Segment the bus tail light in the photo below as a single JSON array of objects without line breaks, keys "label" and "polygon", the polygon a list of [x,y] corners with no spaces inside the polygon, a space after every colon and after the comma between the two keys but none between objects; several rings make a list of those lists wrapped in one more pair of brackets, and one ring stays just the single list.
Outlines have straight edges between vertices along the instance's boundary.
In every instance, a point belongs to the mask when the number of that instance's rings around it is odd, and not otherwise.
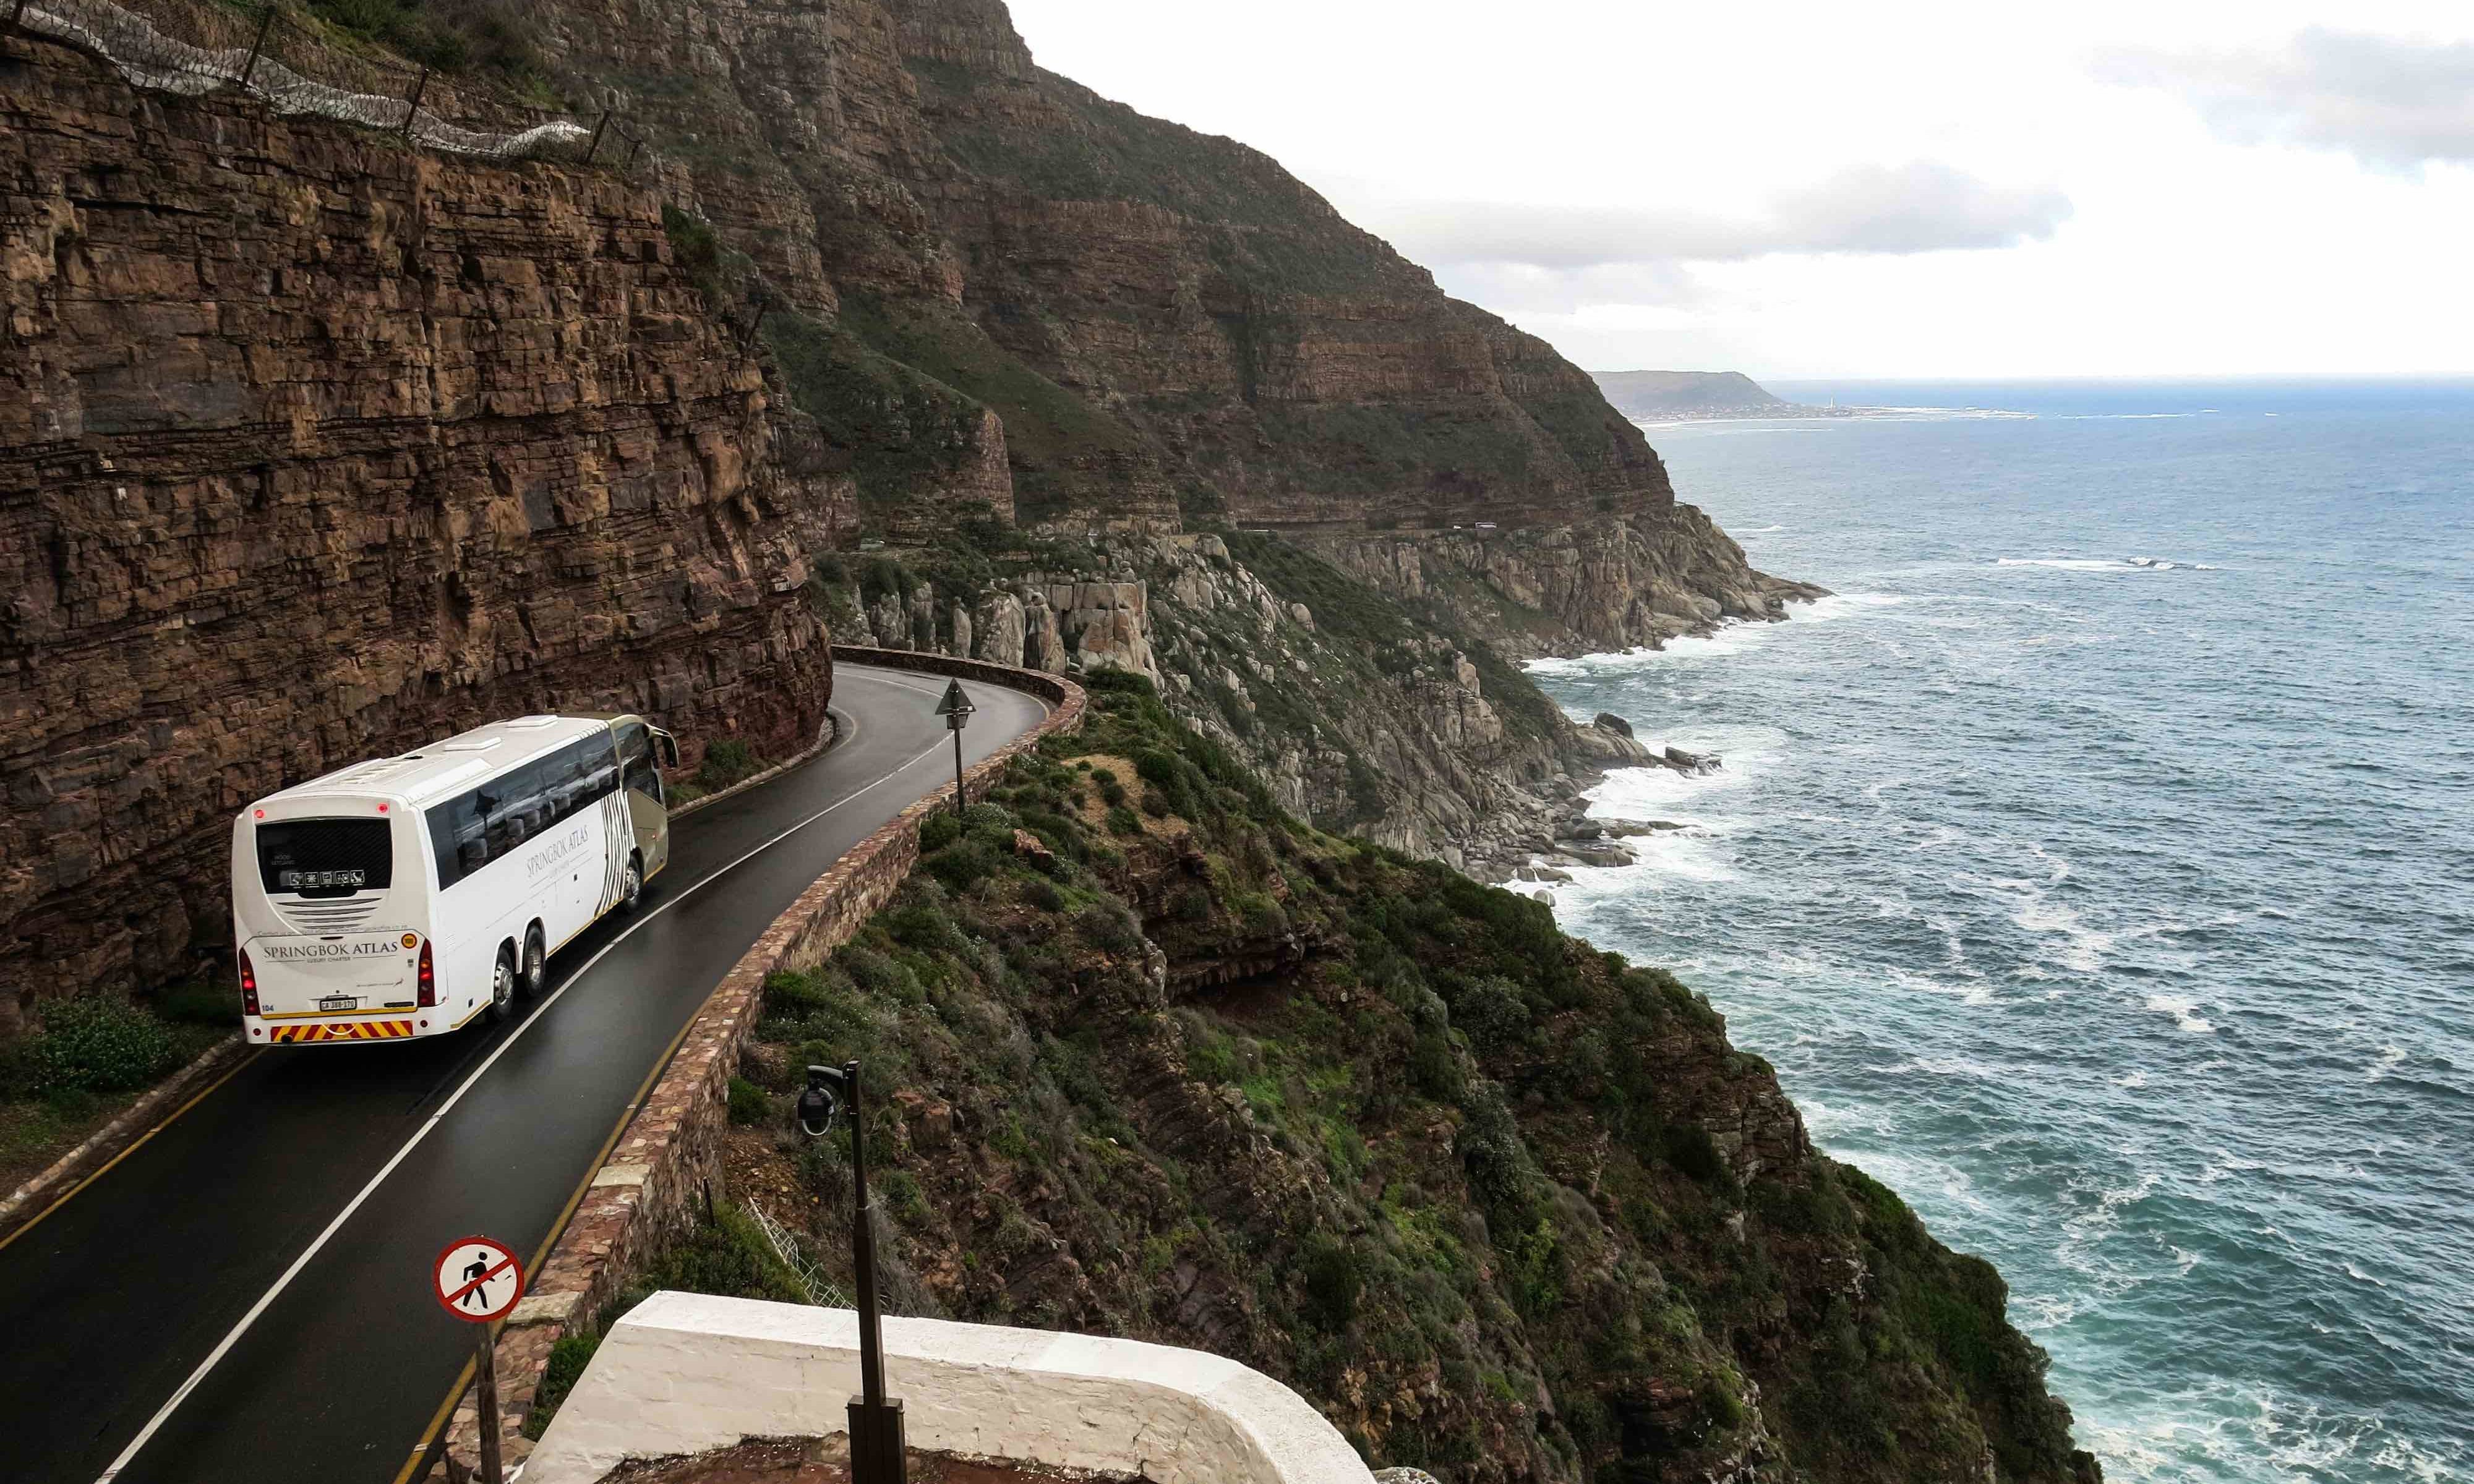
[{"label": "bus tail light", "polygon": [[244,948],[238,952],[238,964],[240,984],[246,1016],[255,1017],[261,1014],[256,981],[252,961]]},{"label": "bus tail light", "polygon": [[420,946],[417,972],[418,994],[417,1003],[419,1008],[431,1008],[438,1004],[431,942],[424,938]]}]

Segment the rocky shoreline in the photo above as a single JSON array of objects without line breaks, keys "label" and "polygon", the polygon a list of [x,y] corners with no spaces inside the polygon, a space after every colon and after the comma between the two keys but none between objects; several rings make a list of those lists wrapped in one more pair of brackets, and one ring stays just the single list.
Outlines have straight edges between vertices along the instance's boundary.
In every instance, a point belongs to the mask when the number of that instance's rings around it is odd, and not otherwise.
[{"label": "rocky shoreline", "polygon": [[[886,648],[930,650],[1071,675],[1113,668],[1144,676],[1177,718],[1247,759],[1291,813],[1454,868],[1490,884],[1548,879],[1540,873],[1632,862],[1623,839],[1657,832],[1663,822],[1592,822],[1584,795],[1615,769],[1654,766],[1705,773],[1722,760],[1643,746],[1623,717],[1572,721],[1516,667],[1519,658],[1652,646],[1736,622],[1775,622],[1823,589],[1757,573],[1705,516],[1690,515],[1661,538],[1674,560],[1572,571],[1545,554],[1609,549],[1574,530],[1496,538],[1491,565],[1476,566],[1462,537],[1387,538],[1386,585],[1363,581],[1365,540],[1334,555],[1328,545],[1258,535],[1123,535],[1079,541],[1032,542],[991,556],[940,546],[891,553],[820,571],[837,634]],[[1639,522],[1612,522],[1640,539]]]}]

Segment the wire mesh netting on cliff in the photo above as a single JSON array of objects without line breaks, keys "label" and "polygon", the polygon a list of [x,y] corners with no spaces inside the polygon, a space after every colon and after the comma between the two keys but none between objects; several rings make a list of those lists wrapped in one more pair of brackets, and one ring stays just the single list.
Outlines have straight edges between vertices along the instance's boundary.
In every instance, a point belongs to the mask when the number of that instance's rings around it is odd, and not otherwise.
[{"label": "wire mesh netting on cliff", "polygon": [[327,43],[270,7],[253,15],[208,0],[147,0],[144,12],[105,0],[0,0],[20,28],[99,54],[137,87],[199,96],[231,84],[265,100],[279,113],[318,115],[400,132],[416,144],[454,153],[501,157],[536,155],[552,148],[598,145],[595,132],[566,118],[385,59],[352,53]]}]

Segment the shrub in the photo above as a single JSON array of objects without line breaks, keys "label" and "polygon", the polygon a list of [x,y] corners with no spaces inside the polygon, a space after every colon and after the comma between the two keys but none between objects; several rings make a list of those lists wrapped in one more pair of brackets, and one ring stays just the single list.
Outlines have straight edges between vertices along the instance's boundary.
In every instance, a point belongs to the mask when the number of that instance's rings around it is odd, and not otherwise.
[{"label": "shrub", "polygon": [[693,780],[699,787],[709,791],[717,791],[744,780],[764,770],[766,764],[742,741],[726,738],[711,743]]},{"label": "shrub", "polygon": [[958,950],[962,945],[962,939],[951,919],[936,901],[921,897],[901,903],[886,911],[883,919],[885,928],[897,943],[919,951]]},{"label": "shrub", "polygon": [[1061,910],[1065,904],[1063,896],[1055,885],[1043,878],[1033,877],[1026,885],[1023,892],[1023,899],[1029,905],[1043,913],[1055,913]]},{"label": "shrub", "polygon": [[55,1001],[43,1009],[43,1030],[26,1041],[20,1059],[33,1090],[121,1091],[142,1088],[175,1067],[182,1059],[178,1042],[168,1027],[154,1016],[124,1001],[98,996],[82,996]]},{"label": "shrub", "polygon": [[1366,1259],[1351,1248],[1320,1233],[1308,1242],[1301,1260],[1307,1313],[1328,1330],[1342,1330],[1354,1318],[1365,1284]]},{"label": "shrub", "polygon": [[213,979],[189,980],[165,991],[156,999],[156,1013],[168,1021],[202,1025],[237,1026],[241,1020],[242,1003],[237,985]]},{"label": "shrub", "polygon": [[952,811],[940,810],[922,822],[920,828],[920,850],[923,855],[932,854],[948,847],[959,840],[963,832],[963,823]]},{"label": "shrub", "polygon": [[1410,1070],[1413,1083],[1424,1095],[1438,1102],[1458,1103],[1465,1089],[1465,1073],[1444,1034],[1440,1031],[1426,1031],[1416,1038],[1410,1057]]},{"label": "shrub", "polygon": [[1106,817],[1107,827],[1114,833],[1130,835],[1141,833],[1143,828],[1140,816],[1130,809],[1119,804],[1108,809]]},{"label": "shrub", "polygon": [[1008,838],[1017,822],[1014,814],[1000,804],[984,802],[968,805],[962,814],[961,821],[967,830],[973,833],[991,831],[1002,833]]},{"label": "shrub", "polygon": [[1664,1150],[1669,1162],[1691,1178],[1704,1184],[1714,1184],[1726,1174],[1725,1164],[1710,1133],[1698,1125],[1668,1125],[1663,1134]]},{"label": "shrub", "polygon": [[981,839],[966,839],[937,852],[926,861],[924,869],[950,891],[958,894],[976,882],[1004,869],[1006,857],[995,848]]},{"label": "shrub", "polygon": [[630,1292],[667,1289],[805,1304],[813,1302],[802,1281],[780,1257],[750,1216],[734,1205],[717,1204],[712,1222],[701,1222],[660,1255]]},{"label": "shrub", "polygon": [[595,1333],[567,1334],[553,1345],[522,1429],[525,1436],[539,1440],[561,1403],[582,1375],[598,1348],[599,1335]]},{"label": "shrub", "polygon": [[728,1083],[727,1104],[729,1122],[739,1126],[752,1126],[766,1121],[770,1113],[770,1101],[762,1088],[742,1077],[733,1076]]},{"label": "shrub", "polygon": [[1142,935],[1130,916],[1122,909],[1107,903],[1095,903],[1079,914],[1076,921],[1078,930],[1083,939],[1094,946],[1109,952],[1130,952],[1142,944]]}]

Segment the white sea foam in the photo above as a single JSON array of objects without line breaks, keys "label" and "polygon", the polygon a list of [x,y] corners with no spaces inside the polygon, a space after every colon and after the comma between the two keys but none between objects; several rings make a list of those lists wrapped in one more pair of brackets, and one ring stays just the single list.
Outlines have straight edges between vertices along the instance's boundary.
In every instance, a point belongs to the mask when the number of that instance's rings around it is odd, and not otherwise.
[{"label": "white sea foam", "polygon": [[2047,889],[2068,878],[2069,865],[2043,849],[2032,845],[2029,850],[2046,863],[2048,874],[2044,882],[2015,877],[1984,877],[1963,873],[1952,878],[1953,886],[1981,888],[2008,900],[2010,922],[2029,933],[2060,940],[2056,958],[2062,967],[2085,974],[2100,969],[2104,954],[2114,944],[2116,935],[2088,926],[2074,906],[2054,899]]},{"label": "white sea foam", "polygon": [[2146,1007],[2148,1011],[2172,1016],[2176,1021],[2177,1028],[2190,1034],[2208,1034],[2214,1030],[2211,1022],[2195,1014],[2195,1006],[2193,1001],[2161,994],[2147,997]]},{"label": "white sea foam", "polygon": [[1858,415],[1865,420],[1889,421],[1909,421],[2003,419],[2036,420],[2038,414],[2003,409],[1932,407],[1917,406],[1913,407],[1886,407],[1862,409]]},{"label": "white sea foam", "polygon": [[1743,655],[1817,623],[1832,622],[1874,610],[1915,602],[1917,595],[1886,592],[1831,593],[1808,604],[1790,605],[1785,622],[1737,621],[1723,624],[1710,634],[1682,635],[1666,640],[1661,648],[1642,646],[1621,651],[1598,652],[1577,657],[1544,657],[1526,661],[1523,668],[1530,675],[1558,680],[1622,680],[1673,664]]},{"label": "white sea foam", "polygon": [[2212,564],[2144,556],[2124,558],[2022,558],[2001,557],[1994,559],[1994,565],[2011,567],[2039,567],[2074,571],[2118,574],[2184,570],[2216,571],[2220,569]]}]

